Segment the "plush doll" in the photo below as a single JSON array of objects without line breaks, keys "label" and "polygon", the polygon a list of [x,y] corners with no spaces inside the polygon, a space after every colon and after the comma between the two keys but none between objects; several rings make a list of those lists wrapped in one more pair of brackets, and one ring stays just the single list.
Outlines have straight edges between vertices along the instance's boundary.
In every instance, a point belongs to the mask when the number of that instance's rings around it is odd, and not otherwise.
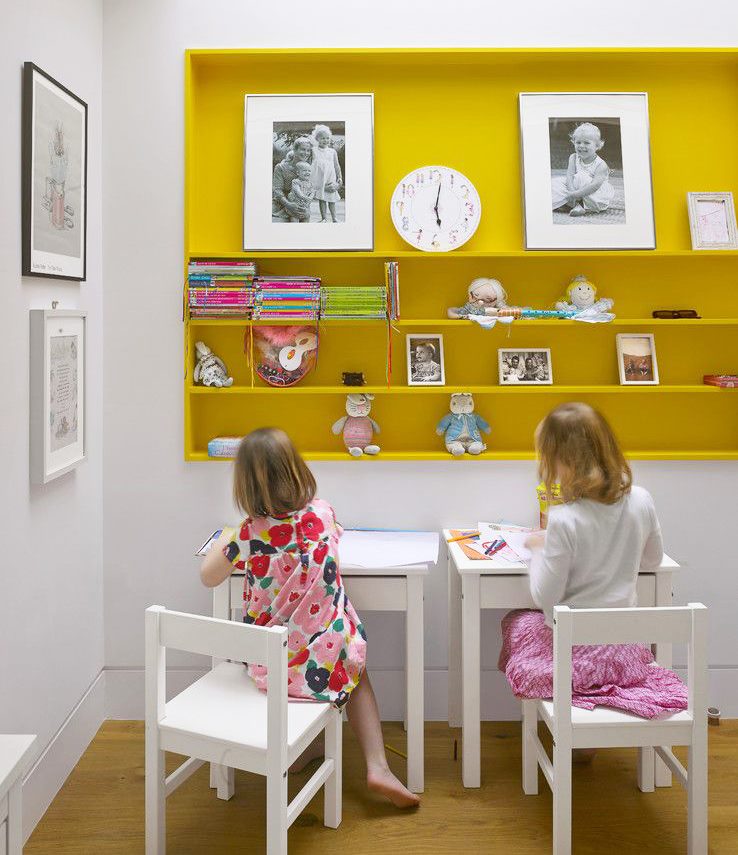
[{"label": "plush doll", "polygon": [[233,378],[229,376],[224,362],[218,357],[214,355],[208,346],[199,340],[195,346],[197,357],[193,378],[195,383],[207,386],[228,387],[233,384]]},{"label": "plush doll", "polygon": [[608,313],[614,305],[613,300],[606,298],[596,299],[597,288],[583,275],[578,275],[571,280],[566,290],[565,299],[557,302],[555,308],[561,311],[570,311],[578,313],[586,310],[589,313]]},{"label": "plush doll", "polygon": [[345,445],[350,455],[358,457],[363,454],[374,455],[379,453],[380,447],[372,442],[374,433],[380,433],[379,425],[369,416],[374,395],[369,394],[347,394],[346,403],[346,415],[337,420],[332,426],[331,430],[335,435],[342,434]]},{"label": "plush doll", "polygon": [[491,429],[488,423],[478,414],[474,412],[474,401],[471,393],[452,393],[450,400],[450,412],[437,424],[436,431],[437,435],[445,435],[446,450],[455,456],[461,456],[466,452],[473,455],[477,455],[486,450],[486,444],[482,441],[481,432],[490,433]]},{"label": "plush doll", "polygon": [[476,278],[468,286],[467,301],[463,307],[450,307],[447,311],[448,317],[454,319],[466,319],[472,316],[497,315],[497,310],[506,306],[507,295],[503,286],[498,280],[487,278]]}]

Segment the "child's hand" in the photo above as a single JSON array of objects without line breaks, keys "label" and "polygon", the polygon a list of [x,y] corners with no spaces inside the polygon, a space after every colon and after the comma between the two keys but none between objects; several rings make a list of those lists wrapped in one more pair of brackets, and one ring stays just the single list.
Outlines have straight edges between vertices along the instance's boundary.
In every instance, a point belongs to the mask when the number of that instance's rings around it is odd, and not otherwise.
[{"label": "child's hand", "polygon": [[545,541],[545,534],[541,533],[535,533],[528,537],[525,542],[525,546],[532,551],[538,549],[542,549],[544,545]]}]

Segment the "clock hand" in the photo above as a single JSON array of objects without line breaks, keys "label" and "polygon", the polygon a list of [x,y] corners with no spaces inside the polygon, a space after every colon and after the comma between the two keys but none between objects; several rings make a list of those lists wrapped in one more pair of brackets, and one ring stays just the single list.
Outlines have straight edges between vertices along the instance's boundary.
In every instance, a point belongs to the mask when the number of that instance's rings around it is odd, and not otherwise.
[{"label": "clock hand", "polygon": [[434,210],[436,214],[436,221],[439,228],[441,227],[441,221],[439,217],[438,210],[438,203],[440,198],[441,184],[439,183],[437,198],[435,203]]}]

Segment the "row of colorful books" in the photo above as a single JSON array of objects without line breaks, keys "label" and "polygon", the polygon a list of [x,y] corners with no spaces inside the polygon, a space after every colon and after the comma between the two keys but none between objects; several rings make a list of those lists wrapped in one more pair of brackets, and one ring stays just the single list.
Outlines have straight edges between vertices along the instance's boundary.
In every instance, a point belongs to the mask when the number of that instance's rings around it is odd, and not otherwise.
[{"label": "row of colorful books", "polygon": [[188,304],[191,317],[242,317],[251,315],[255,302],[255,293],[254,281],[257,271],[255,262],[244,260],[191,260],[188,266]]}]

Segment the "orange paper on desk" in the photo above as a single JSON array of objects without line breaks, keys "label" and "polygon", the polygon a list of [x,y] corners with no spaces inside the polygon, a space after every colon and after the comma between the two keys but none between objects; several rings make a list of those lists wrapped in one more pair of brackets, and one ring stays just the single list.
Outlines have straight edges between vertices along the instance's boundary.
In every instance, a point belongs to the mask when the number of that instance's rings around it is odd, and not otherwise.
[{"label": "orange paper on desk", "polygon": [[[475,560],[485,560],[486,557],[477,552],[469,546],[465,541],[461,540],[456,542],[461,549],[466,557]],[[464,534],[464,530],[457,530],[451,529],[450,531],[451,537],[458,537]]]}]

